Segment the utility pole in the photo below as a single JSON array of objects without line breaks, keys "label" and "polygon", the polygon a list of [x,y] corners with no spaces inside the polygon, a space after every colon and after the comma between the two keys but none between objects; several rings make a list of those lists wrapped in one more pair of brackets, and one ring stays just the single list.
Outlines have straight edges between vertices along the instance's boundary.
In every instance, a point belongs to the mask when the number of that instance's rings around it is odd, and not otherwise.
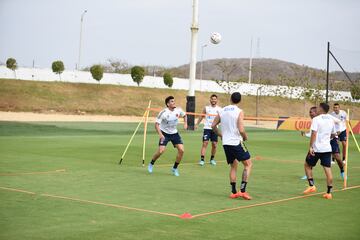
[{"label": "utility pole", "polygon": [[250,53],[249,68],[249,73],[248,82],[250,85],[252,78],[252,52],[253,38],[251,38]]},{"label": "utility pole", "polygon": [[80,31],[80,36],[79,49],[78,62],[76,68],[78,70],[80,69],[81,53],[82,37],[82,28],[84,15],[88,12],[87,11],[86,9],[82,14],[81,16]]},{"label": "utility pole", "polygon": [[[186,111],[189,112],[195,112],[195,89],[196,67],[196,63],[197,45],[198,29],[199,31],[198,22],[198,0],[193,0],[193,13],[192,17],[191,34],[191,57],[190,62],[189,83],[189,90],[187,98]],[[187,119],[188,127],[189,130],[194,130],[195,120],[194,122],[195,118],[194,115],[188,115]]]}]

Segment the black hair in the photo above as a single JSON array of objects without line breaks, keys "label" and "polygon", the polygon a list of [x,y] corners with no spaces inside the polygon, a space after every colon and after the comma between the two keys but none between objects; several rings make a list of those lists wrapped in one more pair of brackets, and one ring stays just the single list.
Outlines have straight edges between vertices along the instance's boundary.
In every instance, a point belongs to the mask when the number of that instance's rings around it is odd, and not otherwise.
[{"label": "black hair", "polygon": [[171,100],[175,98],[172,96],[168,96],[165,100],[165,104],[167,107],[167,105],[170,101]]},{"label": "black hair", "polygon": [[209,97],[211,98],[214,97],[218,98],[219,97],[215,94],[213,94]]},{"label": "black hair", "polygon": [[318,107],[314,106],[310,108],[310,111],[318,109],[316,108]]},{"label": "black hair", "polygon": [[235,103],[236,104],[240,102],[241,100],[241,94],[238,92],[234,92],[233,94],[232,92],[231,99],[232,103]]},{"label": "black hair", "polygon": [[340,106],[339,103],[334,103],[334,106]]},{"label": "black hair", "polygon": [[329,106],[327,103],[320,103],[319,106],[323,109],[325,113],[328,113],[330,107]]}]

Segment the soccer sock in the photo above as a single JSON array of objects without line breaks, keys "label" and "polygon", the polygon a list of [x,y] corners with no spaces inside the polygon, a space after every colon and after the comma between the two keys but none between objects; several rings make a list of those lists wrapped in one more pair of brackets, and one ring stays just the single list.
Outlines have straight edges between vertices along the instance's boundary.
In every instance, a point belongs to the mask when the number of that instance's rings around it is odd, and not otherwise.
[{"label": "soccer sock", "polygon": [[211,155],[210,161],[211,160],[213,160],[214,159],[214,155]]},{"label": "soccer sock", "polygon": [[245,192],[246,192],[246,188],[247,182],[243,181],[241,183],[241,189],[240,189],[242,193]]},{"label": "soccer sock", "polygon": [[345,161],[345,157],[343,157],[343,161]]},{"label": "soccer sock", "polygon": [[236,188],[236,182],[232,182],[230,183],[231,185],[232,190],[231,190],[233,194],[237,193]]},{"label": "soccer sock", "polygon": [[173,168],[176,169],[177,169],[177,168],[179,164],[180,163],[175,162]]},{"label": "soccer sock", "polygon": [[327,192],[328,194],[331,193],[332,186],[327,186]]},{"label": "soccer sock", "polygon": [[155,161],[156,160],[151,160],[151,165],[154,165]]},{"label": "soccer sock", "polygon": [[314,186],[314,179],[313,178],[309,178],[308,180],[309,184],[309,186]]},{"label": "soccer sock", "polygon": [[204,161],[204,155],[201,155],[201,161]]},{"label": "soccer sock", "polygon": [[343,173],[344,171],[344,167],[340,167],[340,172]]}]

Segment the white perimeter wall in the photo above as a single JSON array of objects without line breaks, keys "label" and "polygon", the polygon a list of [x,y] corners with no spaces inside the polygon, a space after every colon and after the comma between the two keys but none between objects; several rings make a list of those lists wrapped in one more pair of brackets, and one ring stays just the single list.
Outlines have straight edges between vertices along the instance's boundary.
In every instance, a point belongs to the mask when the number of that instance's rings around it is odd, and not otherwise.
[{"label": "white perimeter wall", "polygon": [[[278,96],[290,98],[303,99],[302,94],[305,89],[301,87],[292,87],[267,85],[240,83],[231,83],[231,92],[238,91],[242,94],[247,95],[257,95],[257,89],[262,96]],[[27,68],[18,68],[16,71],[16,79],[23,80],[48,81],[60,81],[59,75],[53,73],[51,69]],[[93,79],[90,72],[82,71],[64,71],[61,75],[62,82],[99,84]],[[106,84],[130,86],[138,86],[132,79],[130,74],[126,74],[104,73],[103,79],[100,82],[100,84]],[[195,85],[195,90],[198,91],[220,93],[224,93],[228,91],[225,83],[225,89],[214,81],[208,80],[196,80]],[[160,88],[169,89],[163,82],[163,78],[159,77],[145,76],[140,86],[151,88]],[[360,102],[352,99],[350,92],[346,91],[330,91],[329,96],[332,101],[345,101]],[[189,79],[174,78],[173,89],[189,90]],[[15,75],[13,71],[4,66],[0,66],[0,78],[15,79]],[[325,99],[325,91],[320,91],[320,93]]]}]

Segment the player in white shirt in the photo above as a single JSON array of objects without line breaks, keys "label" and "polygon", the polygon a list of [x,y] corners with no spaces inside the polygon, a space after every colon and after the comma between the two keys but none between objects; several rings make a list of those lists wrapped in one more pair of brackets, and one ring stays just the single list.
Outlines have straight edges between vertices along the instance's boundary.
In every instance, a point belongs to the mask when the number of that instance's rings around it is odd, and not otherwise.
[{"label": "player in white shirt", "polygon": [[[344,177],[344,165],[342,161],[341,160],[339,153],[339,146],[337,140],[337,136],[333,136],[335,137],[331,138],[330,143],[332,150],[332,156],[334,160],[335,158],[337,162],[340,170],[340,175],[343,179]],[[309,113],[310,118],[312,119],[317,116],[317,109],[315,106],[310,108]],[[333,117],[333,118],[335,125],[335,131],[337,131],[338,127],[340,121],[336,118]],[[311,136],[311,130],[308,132],[301,132],[301,135],[310,138]],[[306,180],[307,178],[307,176],[305,175],[300,179]]]},{"label": "player in white shirt", "polygon": [[[310,118],[312,119],[317,116],[317,108],[318,107],[314,106],[310,108],[309,113]],[[301,131],[301,135],[309,138],[311,137],[311,130],[308,132]],[[307,179],[307,176],[305,175],[300,179],[305,180]]]},{"label": "player in white shirt", "polygon": [[306,175],[309,183],[309,187],[304,191],[304,195],[305,194],[316,192],[316,188],[314,184],[313,173],[312,168],[315,167],[319,159],[324,169],[327,180],[327,193],[322,196],[327,199],[333,198],[331,192],[332,186],[331,158],[332,150],[330,143],[330,139],[336,134],[335,125],[333,117],[328,114],[329,109],[329,105],[325,103],[321,103],[317,109],[318,116],[314,117],[312,121],[311,128],[311,134],[309,152],[304,165]]},{"label": "player in white shirt", "polygon": [[214,166],[216,165],[216,162],[214,158],[216,153],[217,146],[218,140],[218,136],[212,129],[212,123],[215,118],[218,114],[221,109],[217,104],[218,103],[218,99],[217,95],[213,94],[210,97],[210,105],[204,107],[202,113],[207,115],[205,117],[203,116],[199,116],[196,126],[198,126],[201,122],[204,117],[205,119],[203,134],[203,142],[201,150],[201,159],[199,162],[199,166],[204,166],[205,162],[204,160],[206,152],[207,147],[210,140],[211,140],[212,144],[211,153],[210,164]]},{"label": "player in white shirt", "polygon": [[347,113],[343,110],[340,109],[340,105],[337,103],[336,102],[333,106],[333,110],[334,110],[331,114],[331,115],[340,120],[339,127],[339,129],[337,129],[338,133],[338,137],[342,144],[342,156],[343,156],[342,160],[345,161],[346,153],[346,144],[347,140],[346,129],[346,125]]},{"label": "player in white shirt", "polygon": [[175,101],[173,96],[170,96],[165,99],[165,103],[167,107],[160,112],[156,119],[155,126],[156,131],[159,135],[159,147],[153,156],[152,161],[149,163],[148,168],[149,173],[153,173],[153,167],[155,162],[164,152],[166,148],[167,142],[171,141],[173,145],[178,151],[174,165],[171,170],[174,176],[179,176],[178,166],[182,159],[184,152],[184,148],[182,139],[178,132],[177,127],[178,122],[180,117],[184,118],[184,129],[187,129],[187,118],[185,112],[180,108],[176,108]]},{"label": "player in white shirt", "polygon": [[[212,128],[215,133],[222,138],[222,142],[228,164],[230,164],[230,178],[231,192],[230,198],[236,198],[241,197],[247,200],[251,199],[250,195],[246,192],[246,188],[252,168],[252,162],[250,158],[250,154],[244,144],[247,139],[247,135],[244,128],[244,113],[238,106],[241,100],[241,94],[238,92],[234,92],[230,97],[231,104],[223,108],[220,112],[218,116],[216,116],[212,124]],[[239,162],[242,162],[244,167],[242,177],[241,187],[239,193],[236,188],[237,174],[237,169]],[[219,131],[217,126],[221,123],[221,134]]]}]

